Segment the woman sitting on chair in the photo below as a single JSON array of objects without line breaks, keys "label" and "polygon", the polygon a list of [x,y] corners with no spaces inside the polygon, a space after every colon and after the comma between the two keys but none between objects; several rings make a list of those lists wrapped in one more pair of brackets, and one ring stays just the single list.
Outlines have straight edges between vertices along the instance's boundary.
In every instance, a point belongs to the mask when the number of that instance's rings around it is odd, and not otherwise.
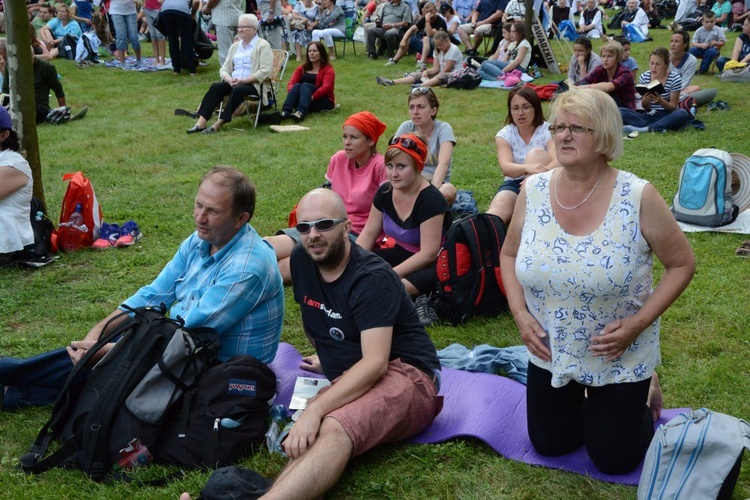
[{"label": "woman sitting on chair", "polygon": [[[212,84],[202,101],[198,112],[200,116],[194,126],[187,130],[188,134],[199,132],[208,133],[218,132],[225,123],[231,121],[233,113],[243,101],[245,97],[252,96],[262,99],[260,92],[260,85],[272,74],[273,58],[273,53],[269,43],[258,36],[258,20],[256,16],[251,14],[241,14],[238,20],[238,28],[239,41],[233,44],[230,48],[223,66],[220,71],[221,81],[217,83]],[[207,121],[221,100],[228,96],[228,100],[215,123],[210,127],[206,127]]]},{"label": "woman sitting on chair", "polygon": [[346,22],[345,14],[341,6],[335,5],[334,0],[322,0],[318,29],[312,30],[312,41],[324,40],[331,54],[329,59],[335,62],[335,51],[333,38],[345,38]]},{"label": "woman sitting on chair", "polygon": [[296,68],[287,87],[288,94],[283,106],[281,115],[283,119],[291,118],[300,123],[307,113],[325,110],[331,110],[335,108],[334,92],[335,72],[329,61],[325,45],[319,41],[313,41],[307,47],[304,63]]}]

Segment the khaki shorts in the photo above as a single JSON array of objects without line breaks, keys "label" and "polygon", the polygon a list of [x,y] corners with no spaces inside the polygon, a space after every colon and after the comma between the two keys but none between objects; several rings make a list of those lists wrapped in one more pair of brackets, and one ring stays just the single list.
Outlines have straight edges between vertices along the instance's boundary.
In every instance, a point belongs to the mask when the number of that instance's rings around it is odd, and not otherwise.
[{"label": "khaki shorts", "polygon": [[460,29],[464,31],[469,35],[476,34],[485,37],[490,35],[492,30],[492,24],[485,24],[475,28],[470,24],[464,24],[459,26]]},{"label": "khaki shorts", "polygon": [[342,426],[353,443],[353,456],[359,455],[380,444],[397,442],[413,436],[425,429],[439,413],[443,405],[443,397],[437,395],[436,385],[425,373],[415,367],[396,359],[390,362],[387,373],[367,392],[357,399],[333,411],[326,416],[337,420]]}]

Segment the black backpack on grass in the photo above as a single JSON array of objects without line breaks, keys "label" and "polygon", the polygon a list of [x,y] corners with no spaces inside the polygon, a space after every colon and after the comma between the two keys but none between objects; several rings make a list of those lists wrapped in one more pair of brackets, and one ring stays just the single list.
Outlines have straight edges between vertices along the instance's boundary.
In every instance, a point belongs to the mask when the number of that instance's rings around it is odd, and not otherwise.
[{"label": "black backpack on grass", "polygon": [[[135,438],[154,455],[170,410],[183,394],[191,391],[207,367],[214,363],[219,346],[218,334],[210,328],[184,329],[182,320],[165,317],[166,307],[130,309],[115,317],[106,324],[98,341],[73,368],[54,406],[50,420],[44,425],[30,451],[21,457],[20,466],[25,472],[38,474],[54,467],[72,467],[81,469],[94,480],[102,481],[128,453],[128,448]],[[110,351],[92,367],[82,382],[81,373],[90,360],[105,344],[117,341]],[[62,446],[46,458],[47,449],[54,439]],[[141,453],[136,445],[136,458],[151,460],[148,452]]]},{"label": "black backpack on grass", "polygon": [[500,253],[505,237],[505,227],[501,218],[491,214],[481,213],[465,216],[454,221],[447,233],[445,242],[439,253],[437,261],[437,270],[439,286],[437,311],[440,316],[456,325],[464,322],[473,316],[496,316],[508,308],[500,272]]},{"label": "black backpack on grass", "polygon": [[156,462],[192,468],[197,467],[217,468],[240,461],[252,453],[253,447],[263,442],[268,426],[269,407],[276,393],[276,377],[272,370],[259,360],[250,355],[238,355],[223,363],[210,367],[193,390],[183,396],[183,401],[174,406],[175,416],[164,430],[155,454]]}]

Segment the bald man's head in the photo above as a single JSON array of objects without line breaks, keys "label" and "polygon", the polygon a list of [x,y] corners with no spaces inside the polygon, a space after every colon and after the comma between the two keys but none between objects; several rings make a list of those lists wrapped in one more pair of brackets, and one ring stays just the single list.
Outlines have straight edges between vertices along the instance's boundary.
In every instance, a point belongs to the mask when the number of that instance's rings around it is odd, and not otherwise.
[{"label": "bald man's head", "polygon": [[351,226],[351,222],[347,220],[346,210],[342,199],[333,191],[326,189],[316,189],[307,193],[300,201],[297,208],[297,226],[300,231],[300,241],[306,252],[321,270],[330,270],[339,269],[347,263],[350,246],[349,233]]},{"label": "bald man's head", "polygon": [[[298,221],[315,220],[322,218],[347,218],[346,208],[343,201],[339,195],[329,189],[319,188],[311,191],[303,196],[298,205],[297,214]],[[322,214],[311,218],[304,219],[306,211],[311,213]]]}]

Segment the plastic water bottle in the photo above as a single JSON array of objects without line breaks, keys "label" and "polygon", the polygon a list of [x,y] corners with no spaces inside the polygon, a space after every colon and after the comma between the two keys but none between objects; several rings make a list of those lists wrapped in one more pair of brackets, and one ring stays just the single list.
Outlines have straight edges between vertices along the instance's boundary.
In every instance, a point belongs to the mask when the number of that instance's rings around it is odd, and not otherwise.
[{"label": "plastic water bottle", "polygon": [[535,78],[539,78],[542,76],[538,66],[536,63],[532,66],[532,76]]},{"label": "plastic water bottle", "polygon": [[41,211],[37,211],[35,215],[35,221],[40,222],[42,221],[44,217],[44,213]]},{"label": "plastic water bottle", "polygon": [[276,404],[271,407],[269,414],[271,423],[265,436],[267,447],[271,453],[277,453],[286,456],[281,444],[291,428],[292,423],[288,418],[288,413],[284,405]]},{"label": "plastic water bottle", "polygon": [[84,218],[82,212],[82,203],[77,203],[75,209],[75,210],[70,216],[68,220],[71,226],[79,227],[84,226]]}]

